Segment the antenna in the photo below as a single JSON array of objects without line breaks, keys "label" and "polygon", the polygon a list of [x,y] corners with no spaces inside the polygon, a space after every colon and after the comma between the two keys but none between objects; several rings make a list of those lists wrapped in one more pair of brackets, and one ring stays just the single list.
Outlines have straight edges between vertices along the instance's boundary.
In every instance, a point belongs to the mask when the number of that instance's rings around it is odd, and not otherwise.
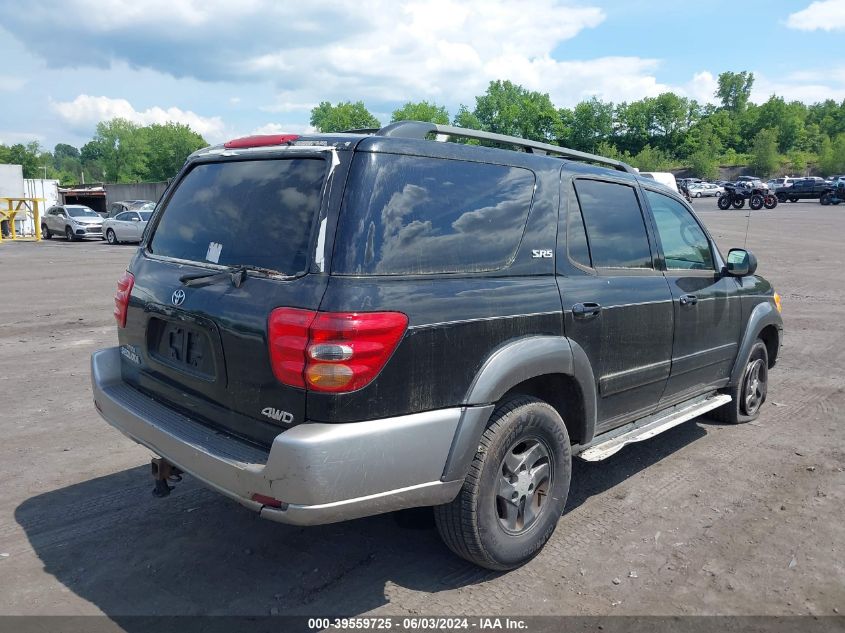
[{"label": "antenna", "polygon": [[744,244],[743,248],[747,250],[747,241],[750,224],[751,214],[752,216],[752,211],[749,207],[749,209],[747,217],[747,221],[745,237]]}]

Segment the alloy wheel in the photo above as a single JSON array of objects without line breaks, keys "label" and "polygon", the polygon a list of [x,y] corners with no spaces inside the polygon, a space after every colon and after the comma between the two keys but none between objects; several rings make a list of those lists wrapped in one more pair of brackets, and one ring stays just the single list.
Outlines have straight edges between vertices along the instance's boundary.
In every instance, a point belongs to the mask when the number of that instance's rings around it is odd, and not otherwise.
[{"label": "alloy wheel", "polygon": [[500,465],[498,485],[495,500],[498,517],[503,530],[510,534],[520,534],[530,529],[535,523],[546,506],[548,492],[551,487],[553,474],[549,448],[538,438],[521,438],[506,453]]}]

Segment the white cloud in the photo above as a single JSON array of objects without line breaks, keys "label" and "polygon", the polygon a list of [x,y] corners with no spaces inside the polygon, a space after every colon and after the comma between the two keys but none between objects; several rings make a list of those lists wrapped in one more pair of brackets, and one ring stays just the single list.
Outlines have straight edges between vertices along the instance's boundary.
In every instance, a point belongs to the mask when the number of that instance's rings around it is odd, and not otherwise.
[{"label": "white cloud", "polygon": [[136,110],[128,100],[82,94],[72,101],[52,103],[52,108],[68,123],[78,128],[92,127],[98,122],[118,117],[126,119],[141,125],[158,124],[173,122],[186,124],[211,142],[218,141],[225,137],[225,127],[220,117],[203,117],[189,110],[188,111],[175,107],[164,108],[155,106],[142,111]]},{"label": "white cloud", "polygon": [[778,80],[772,79],[759,72],[755,72],[755,80],[751,95],[751,101],[759,104],[768,100],[773,94],[783,98],[787,101],[801,101],[808,104],[819,102],[830,99],[840,102],[845,100],[845,72],[841,71],[824,72],[816,71],[803,71],[786,75]]},{"label": "white cloud", "polygon": [[317,132],[317,129],[312,126],[299,123],[273,123],[271,122],[254,129],[250,134],[254,135],[271,134],[311,134]]},{"label": "white cloud", "polygon": [[790,14],[787,19],[786,23],[789,28],[806,31],[822,30],[826,31],[841,30],[845,29],[845,0],[822,0],[813,2],[803,10]]},{"label": "white cloud", "polygon": [[718,87],[718,82],[715,76],[710,72],[705,70],[694,74],[692,79],[677,91],[686,95],[702,104],[710,103],[717,104],[719,100],[715,97],[715,93]]}]

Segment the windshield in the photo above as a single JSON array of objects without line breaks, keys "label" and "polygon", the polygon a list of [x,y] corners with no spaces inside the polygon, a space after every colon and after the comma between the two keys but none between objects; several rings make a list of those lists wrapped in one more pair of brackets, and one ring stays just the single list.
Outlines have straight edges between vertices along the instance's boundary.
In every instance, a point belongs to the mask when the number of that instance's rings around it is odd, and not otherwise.
[{"label": "windshield", "polygon": [[142,221],[147,222],[149,221],[152,215],[152,211],[142,211],[140,212],[139,212]]},{"label": "windshield", "polygon": [[98,214],[89,208],[85,207],[66,207],[67,212],[69,216],[74,217],[100,217]]},{"label": "windshield", "polygon": [[321,158],[294,158],[290,159],[231,161],[196,165],[179,183],[156,224],[148,249],[153,254],[185,260],[231,266],[250,266],[292,275],[305,271],[312,224],[319,211],[322,185],[326,175],[326,162]]}]

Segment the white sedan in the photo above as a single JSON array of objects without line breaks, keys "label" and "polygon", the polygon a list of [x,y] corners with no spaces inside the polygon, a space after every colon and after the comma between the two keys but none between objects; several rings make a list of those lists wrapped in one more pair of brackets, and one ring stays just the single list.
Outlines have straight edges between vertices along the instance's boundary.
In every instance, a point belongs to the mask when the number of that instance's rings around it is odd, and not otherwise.
[{"label": "white sedan", "polygon": [[697,183],[689,185],[688,189],[691,197],[697,197],[718,196],[724,193],[724,188],[715,184],[707,183]]},{"label": "white sedan", "polygon": [[123,242],[140,242],[147,224],[153,212],[150,210],[142,210],[140,211],[125,211],[111,218],[108,218],[103,221],[103,238],[110,244],[117,244]]}]

